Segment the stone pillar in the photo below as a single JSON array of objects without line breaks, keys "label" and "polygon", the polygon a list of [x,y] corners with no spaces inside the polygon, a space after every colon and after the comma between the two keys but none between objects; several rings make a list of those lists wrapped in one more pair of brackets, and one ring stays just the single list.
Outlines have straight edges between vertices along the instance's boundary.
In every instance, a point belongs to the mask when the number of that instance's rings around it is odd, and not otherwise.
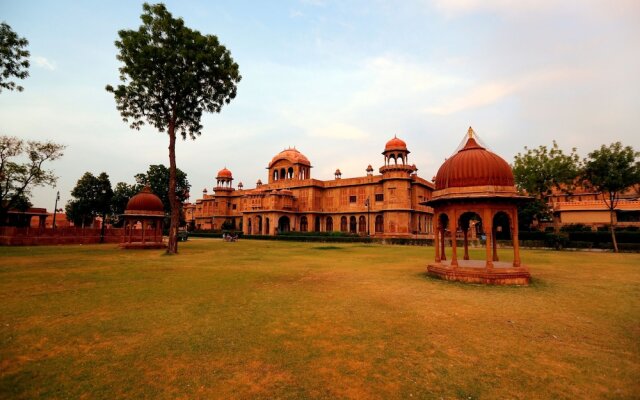
[{"label": "stone pillar", "polygon": [[493,261],[499,261],[497,250],[497,232],[496,227],[493,227],[492,238],[493,236],[492,247],[492,252],[493,250],[492,257]]},{"label": "stone pillar", "polygon": [[464,250],[464,254],[463,259],[465,260],[469,260],[468,247],[468,233],[469,229],[467,225],[466,230],[464,227],[463,230]]},{"label": "stone pillar", "polygon": [[440,252],[439,228],[440,230],[439,225],[436,225],[436,233],[434,236],[435,256],[435,262],[437,263],[441,263]]},{"label": "stone pillar", "polygon": [[441,251],[441,260],[442,260],[446,261],[445,244],[445,230],[444,226],[442,226],[440,231],[439,234],[441,234],[441,239],[442,239],[440,243]]},{"label": "stone pillar", "polygon": [[452,258],[451,264],[454,268],[458,266],[457,255],[457,213],[454,209],[452,213],[452,218],[450,223],[451,229]]},{"label": "stone pillar", "polygon": [[491,248],[493,239],[492,234],[493,229],[492,226],[491,212],[489,209],[485,209],[483,215],[484,213],[483,222],[483,226],[486,238],[486,269],[492,269],[493,267],[492,255]]},{"label": "stone pillar", "polygon": [[512,225],[511,229],[514,253],[513,266],[517,268],[521,266],[520,254],[519,249],[519,235],[518,228],[519,230],[517,211],[513,211],[512,214]]}]

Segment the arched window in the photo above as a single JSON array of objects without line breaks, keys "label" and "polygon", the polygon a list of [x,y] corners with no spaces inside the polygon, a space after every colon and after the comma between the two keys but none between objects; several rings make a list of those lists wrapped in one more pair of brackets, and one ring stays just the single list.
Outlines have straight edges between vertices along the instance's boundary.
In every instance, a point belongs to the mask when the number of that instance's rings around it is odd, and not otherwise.
[{"label": "arched window", "polygon": [[340,231],[345,232],[347,231],[347,220],[346,216],[342,216],[341,219]]},{"label": "arched window", "polygon": [[326,220],[326,231],[329,232],[333,231],[333,221],[332,217],[328,216]]},{"label": "arched window", "polygon": [[302,216],[300,220],[300,231],[303,232],[307,232],[308,230],[308,223],[307,218],[306,216]]},{"label": "arched window", "polygon": [[273,171],[273,177],[274,181],[277,181],[278,179],[278,171],[277,169]]},{"label": "arched window", "polygon": [[355,216],[351,216],[350,218],[349,231],[352,233],[356,233],[357,231],[357,221]]},{"label": "arched window", "polygon": [[289,179],[293,179],[294,177],[294,172],[292,167],[289,167],[287,174],[287,178]]},{"label": "arched window", "polygon": [[375,232],[378,233],[383,233],[384,231],[384,227],[383,216],[381,215],[377,215],[375,219]]},{"label": "arched window", "polygon": [[360,216],[359,219],[358,223],[359,227],[359,233],[363,234],[366,233],[366,219],[364,216]]}]

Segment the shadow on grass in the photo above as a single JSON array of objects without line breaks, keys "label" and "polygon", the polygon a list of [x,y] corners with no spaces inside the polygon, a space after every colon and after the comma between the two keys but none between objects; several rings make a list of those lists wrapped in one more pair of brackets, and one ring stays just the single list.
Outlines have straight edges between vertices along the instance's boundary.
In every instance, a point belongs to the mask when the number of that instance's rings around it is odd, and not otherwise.
[{"label": "shadow on grass", "polygon": [[449,281],[436,276],[431,275],[427,272],[421,272],[414,274],[414,276],[440,285],[448,285],[452,287],[465,289],[468,290],[473,290],[481,288],[483,290],[497,290],[501,291],[506,290],[529,290],[533,289],[537,290],[544,289],[548,289],[550,286],[547,281],[537,278],[531,278],[531,282],[528,286],[520,285],[495,285],[476,283],[470,283],[455,281]]},{"label": "shadow on grass", "polygon": [[313,247],[310,249],[317,250],[344,250],[344,247],[333,246],[329,245],[330,246],[321,246]]}]

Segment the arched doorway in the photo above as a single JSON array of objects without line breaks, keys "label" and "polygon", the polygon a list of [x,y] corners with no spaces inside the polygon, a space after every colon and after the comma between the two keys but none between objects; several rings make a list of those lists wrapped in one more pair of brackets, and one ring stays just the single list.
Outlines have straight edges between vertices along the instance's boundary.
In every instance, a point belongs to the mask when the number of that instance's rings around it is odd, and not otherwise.
[{"label": "arched doorway", "polygon": [[463,235],[463,245],[464,251],[463,260],[469,260],[468,245],[469,247],[469,239],[474,239],[478,237],[482,237],[483,233],[482,226],[482,220],[479,214],[473,211],[464,212],[459,218],[458,225],[462,231]]},{"label": "arched doorway", "polygon": [[290,221],[289,217],[285,216],[283,216],[279,218],[278,223],[278,232],[289,232],[290,230]]},{"label": "arched doorway", "polygon": [[384,223],[383,216],[381,215],[377,215],[375,219],[375,232],[378,233],[383,233],[384,231]]},{"label": "arched doorway", "polygon": [[300,231],[303,232],[307,232],[308,230],[308,221],[306,216],[302,216],[300,220]]},{"label": "arched doorway", "polygon": [[315,218],[315,222],[314,231],[316,232],[320,232],[321,230],[321,220],[320,216],[316,216]]},{"label": "arched doorway", "polygon": [[333,231],[333,220],[330,216],[326,218],[326,231],[329,232]]},{"label": "arched doorway", "polygon": [[270,220],[269,218],[265,218],[265,227],[266,231],[265,234],[268,235],[270,234]]},{"label": "arched doorway", "polygon": [[360,216],[359,219],[358,225],[360,234],[366,234],[367,231],[366,226],[366,219],[364,216]]},{"label": "arched doorway", "polygon": [[503,211],[499,211],[493,216],[492,231],[493,229],[492,236],[494,239],[492,242],[492,257],[493,261],[499,261],[497,242],[499,240],[510,240],[511,238],[510,219],[507,213]]},{"label": "arched doorway", "polygon": [[355,216],[351,216],[349,222],[349,232],[352,233],[356,233],[357,231],[357,221]]},{"label": "arched doorway", "polygon": [[340,228],[341,232],[346,232],[347,230],[347,218],[346,216],[342,216],[341,219],[341,223]]}]

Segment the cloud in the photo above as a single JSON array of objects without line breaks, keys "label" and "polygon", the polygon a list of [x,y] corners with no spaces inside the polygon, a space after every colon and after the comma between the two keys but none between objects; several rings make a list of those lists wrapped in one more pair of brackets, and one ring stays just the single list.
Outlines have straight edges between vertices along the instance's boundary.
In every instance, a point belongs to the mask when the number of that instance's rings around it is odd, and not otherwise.
[{"label": "cloud", "polygon": [[346,123],[336,122],[309,129],[309,136],[313,137],[326,138],[349,140],[359,140],[368,137],[367,133],[355,126]]},{"label": "cloud", "polygon": [[56,69],[56,63],[47,59],[47,58],[40,56],[33,56],[32,59],[33,63],[37,66],[41,68],[47,69],[52,71]]},{"label": "cloud", "polygon": [[560,81],[565,83],[572,80],[579,80],[587,78],[591,75],[589,71],[577,69],[560,68],[555,70],[542,71],[535,73],[526,75],[510,80],[490,82],[467,88],[465,94],[453,98],[445,102],[441,105],[426,108],[427,113],[438,115],[451,115],[466,110],[494,104],[514,94],[524,92],[531,89],[536,89]]}]

